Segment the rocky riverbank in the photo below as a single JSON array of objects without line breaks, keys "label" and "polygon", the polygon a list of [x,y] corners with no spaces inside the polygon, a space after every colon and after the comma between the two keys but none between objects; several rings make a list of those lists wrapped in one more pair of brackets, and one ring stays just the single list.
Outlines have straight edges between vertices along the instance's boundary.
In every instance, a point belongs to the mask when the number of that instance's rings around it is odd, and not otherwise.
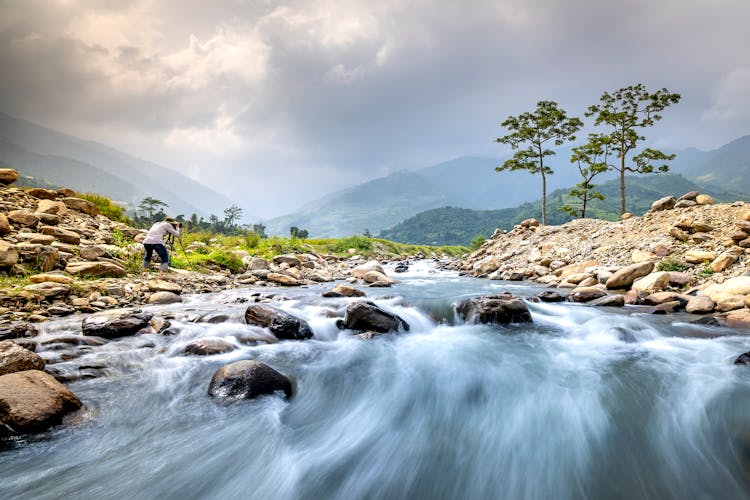
[{"label": "rocky riverbank", "polygon": [[731,327],[750,327],[750,203],[715,204],[709,196],[693,192],[678,198],[668,197],[655,201],[650,211],[642,216],[627,215],[620,221],[614,222],[592,219],[578,219],[559,226],[542,226],[534,219],[525,220],[508,232],[498,231],[475,252],[456,267],[465,274],[481,278],[504,280],[528,280],[563,289],[567,293],[546,295],[542,300],[568,300],[596,305],[617,306],[628,304],[645,304],[654,306],[654,312],[663,313],[683,310],[698,314],[711,314]]}]

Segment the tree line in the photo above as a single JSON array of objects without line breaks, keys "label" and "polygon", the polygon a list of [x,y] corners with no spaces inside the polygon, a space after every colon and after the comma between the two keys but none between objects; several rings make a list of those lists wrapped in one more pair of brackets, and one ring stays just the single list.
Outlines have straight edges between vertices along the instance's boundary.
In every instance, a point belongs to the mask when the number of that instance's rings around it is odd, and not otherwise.
[{"label": "tree line", "polygon": [[[565,204],[559,209],[571,215],[585,217],[590,200],[605,198],[595,189],[594,178],[604,172],[611,170],[619,172],[620,194],[620,214],[625,213],[625,201],[626,195],[625,176],[627,172],[640,174],[669,171],[667,162],[676,156],[648,147],[638,151],[638,147],[646,140],[643,130],[661,120],[661,112],[671,105],[680,102],[681,96],[664,88],[650,93],[644,85],[640,83],[602,94],[599,103],[589,106],[584,116],[593,119],[593,126],[605,128],[604,132],[589,133],[587,142],[572,149],[570,161],[578,170],[582,179],[568,194],[577,201],[573,204]],[[510,145],[515,155],[494,170],[499,172],[506,171],[526,170],[531,174],[540,174],[542,181],[542,225],[547,223],[547,176],[555,173],[546,159],[556,154],[549,146],[559,146],[576,140],[576,134],[585,124],[577,117],[571,117],[553,101],[544,100],[537,103],[536,110],[509,117],[500,125],[510,133],[496,139],[497,143]]]},{"label": "tree line", "polygon": [[[254,233],[261,238],[267,238],[266,227],[262,222],[251,224],[238,224],[244,212],[242,208],[236,205],[232,205],[223,211],[223,218],[212,213],[207,220],[194,213],[187,217],[183,214],[179,214],[174,217],[188,231],[206,231],[225,235]],[[146,197],[139,204],[132,219],[133,224],[137,227],[149,227],[156,222],[163,220],[167,215],[165,210],[169,205],[164,201],[151,197]],[[290,238],[306,240],[309,236],[309,231],[293,225],[290,229]]]}]

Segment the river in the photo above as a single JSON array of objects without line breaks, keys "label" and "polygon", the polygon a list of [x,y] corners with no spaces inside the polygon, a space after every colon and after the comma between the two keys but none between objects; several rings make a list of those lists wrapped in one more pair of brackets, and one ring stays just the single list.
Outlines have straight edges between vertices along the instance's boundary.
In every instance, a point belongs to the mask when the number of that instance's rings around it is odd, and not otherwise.
[{"label": "river", "polygon": [[[297,289],[238,289],[217,294],[188,296],[183,304],[146,308],[154,313],[174,315],[175,336],[140,335],[85,349],[84,355],[64,362],[65,352],[41,349],[40,354],[64,369],[106,365],[106,375],[67,384],[86,405],[74,422],[41,435],[8,442],[0,453],[0,498],[323,499],[745,499],[750,497],[750,367],[732,365],[738,354],[750,350],[750,337],[729,329],[691,325],[687,315],[654,316],[639,308],[599,309],[573,304],[529,303],[534,324],[499,326],[465,325],[455,319],[452,304],[460,298],[505,291],[528,297],[543,289],[535,285],[464,278],[417,262],[392,289],[367,289],[368,298],[407,320],[411,332],[364,341],[336,327],[330,311],[341,312],[351,298],[324,299],[319,294],[331,284]],[[269,396],[228,405],[218,404],[205,393],[216,368],[239,359],[260,359],[293,379],[294,397]],[[238,340],[262,331],[242,323],[247,300],[258,292],[279,294],[277,305],[309,320],[314,339],[247,346]],[[200,337],[222,337],[239,348],[223,355],[200,357],[181,354],[186,343]],[[80,333],[80,317],[46,323],[39,340]],[[226,316],[220,323],[194,322],[204,314]]]}]

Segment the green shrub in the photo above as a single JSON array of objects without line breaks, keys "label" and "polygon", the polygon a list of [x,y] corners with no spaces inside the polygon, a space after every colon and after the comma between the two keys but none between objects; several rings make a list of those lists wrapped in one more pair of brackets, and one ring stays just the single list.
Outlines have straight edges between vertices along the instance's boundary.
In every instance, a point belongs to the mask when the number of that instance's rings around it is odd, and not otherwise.
[{"label": "green shrub", "polygon": [[370,238],[363,236],[356,235],[339,239],[335,244],[332,251],[340,253],[346,252],[348,249],[353,248],[360,251],[368,251],[372,249],[372,242]]},{"label": "green shrub", "polygon": [[688,266],[683,262],[674,259],[668,258],[660,261],[657,267],[657,271],[667,271],[665,272],[674,271],[681,272],[685,270]]},{"label": "green shrub", "polygon": [[94,193],[84,193],[76,195],[79,198],[84,199],[93,203],[99,208],[101,214],[113,221],[122,222],[127,224],[131,223],[130,219],[124,214],[124,209],[108,198]]},{"label": "green shrub", "polygon": [[483,234],[479,233],[473,237],[470,243],[470,247],[472,250],[476,250],[480,248],[484,243],[486,241],[486,237]]},{"label": "green shrub", "polygon": [[236,254],[222,250],[217,250],[208,255],[206,262],[208,262],[217,265],[222,268],[229,269],[232,273],[237,274],[244,270],[244,264],[240,258]]}]

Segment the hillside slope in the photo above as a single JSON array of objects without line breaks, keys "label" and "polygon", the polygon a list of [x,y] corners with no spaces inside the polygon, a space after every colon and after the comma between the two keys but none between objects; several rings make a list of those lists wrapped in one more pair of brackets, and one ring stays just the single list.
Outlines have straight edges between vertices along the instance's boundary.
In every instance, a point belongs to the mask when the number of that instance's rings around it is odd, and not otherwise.
[{"label": "hillside slope", "polygon": [[[478,234],[489,236],[498,228],[508,230],[521,221],[528,218],[540,218],[541,208],[541,200],[511,208],[496,210],[480,211],[449,207],[437,208],[420,213],[380,233],[381,237],[405,243],[451,245],[468,245],[472,238]],[[690,191],[701,191],[712,195],[717,201],[726,202],[740,200],[750,200],[750,195],[736,192],[730,192],[714,186],[706,188],[679,175],[673,174],[627,177],[627,208],[632,213],[641,214],[649,209],[653,200],[669,195],[677,196]],[[617,179],[602,184],[598,189],[606,196],[604,201],[594,201],[587,215],[606,220],[617,220],[619,216],[619,185]],[[553,192],[548,196],[548,224],[561,224],[573,219],[556,208],[567,202],[567,189],[561,189]]]},{"label": "hillside slope", "polygon": [[171,213],[201,214],[219,213],[233,203],[228,198],[187,177],[180,173],[91,141],[86,141],[0,113],[0,165],[18,170],[21,174],[33,177],[55,184],[68,186],[78,191],[93,191],[135,206],[145,197],[150,196],[165,201]]}]

